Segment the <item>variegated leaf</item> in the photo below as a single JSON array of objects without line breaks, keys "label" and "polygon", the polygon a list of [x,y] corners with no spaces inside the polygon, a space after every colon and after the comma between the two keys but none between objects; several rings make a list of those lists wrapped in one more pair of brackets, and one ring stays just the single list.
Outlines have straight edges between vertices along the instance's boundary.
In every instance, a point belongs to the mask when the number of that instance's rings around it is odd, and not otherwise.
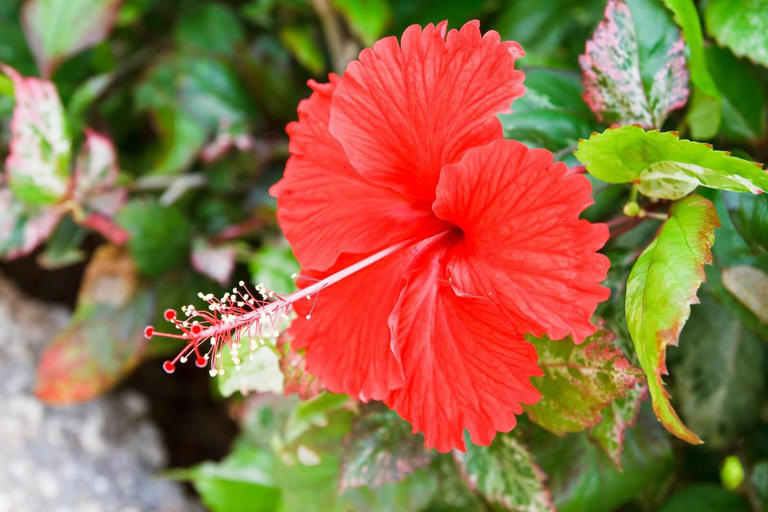
[{"label": "variegated leaf", "polygon": [[56,202],[65,196],[68,190],[69,176],[69,165],[71,146],[62,105],[54,85],[50,82],[31,77],[22,77],[15,69],[2,65],[0,69],[13,80],[16,103],[10,128],[11,132],[10,153],[6,161],[6,175],[9,186],[20,199],[32,204],[48,204]]},{"label": "variegated leaf", "polygon": [[639,383],[624,396],[616,399],[603,411],[603,419],[596,425],[585,431],[588,438],[605,452],[618,468],[622,469],[621,458],[627,428],[633,426],[637,419],[642,402],[647,398],[648,390],[646,383]]},{"label": "variegated leaf", "polygon": [[235,266],[237,251],[235,246],[231,244],[212,245],[203,238],[196,238],[193,243],[190,259],[193,268],[202,274],[216,281],[222,286],[226,286],[229,281]]},{"label": "variegated leaf", "polygon": [[685,60],[685,44],[680,32],[662,5],[654,0],[609,0],[605,12],[605,18],[598,26],[591,40],[587,42],[585,53],[578,59],[583,72],[584,99],[601,121],[620,124],[639,124],[646,128],[660,128],[670,111],[684,106],[689,95],[688,84],[689,75]]},{"label": "variegated leaf", "polygon": [[28,205],[20,200],[7,188],[0,188],[0,241],[0,258],[9,260],[29,254],[43,242],[53,231],[61,218],[61,213],[53,207]]},{"label": "variegated leaf", "polygon": [[108,217],[113,217],[125,201],[128,192],[123,188],[115,186],[118,174],[117,156],[112,141],[107,137],[92,130],[85,128],[86,140],[77,158],[74,173],[74,186],[73,197],[85,207]]}]

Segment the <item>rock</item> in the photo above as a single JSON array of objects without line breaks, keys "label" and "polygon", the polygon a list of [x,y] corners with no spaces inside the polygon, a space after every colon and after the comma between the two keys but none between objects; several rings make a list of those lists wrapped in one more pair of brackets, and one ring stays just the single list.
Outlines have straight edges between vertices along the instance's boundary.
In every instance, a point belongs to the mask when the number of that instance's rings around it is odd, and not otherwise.
[{"label": "rock", "polygon": [[49,407],[37,400],[33,393],[36,365],[40,354],[50,339],[68,320],[69,312],[62,308],[49,306],[26,298],[0,275],[0,402],[4,408],[0,419],[0,512],[139,512],[143,511],[188,512],[202,510],[201,506],[186,498],[180,484],[157,477],[165,462],[165,454],[159,434],[147,417],[148,404],[142,395],[131,392],[120,392],[79,405],[64,407]]}]

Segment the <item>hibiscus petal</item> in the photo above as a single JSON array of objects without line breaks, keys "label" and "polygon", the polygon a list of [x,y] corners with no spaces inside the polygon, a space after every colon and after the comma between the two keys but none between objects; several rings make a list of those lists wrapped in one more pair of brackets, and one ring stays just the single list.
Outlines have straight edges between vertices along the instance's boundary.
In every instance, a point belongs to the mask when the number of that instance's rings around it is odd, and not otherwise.
[{"label": "hibiscus petal", "polygon": [[317,269],[326,269],[334,263],[341,252],[356,253],[369,253],[403,240],[418,236],[429,236],[433,225],[439,224],[427,205],[416,205],[391,190],[368,181],[351,168],[342,148],[327,130],[332,95],[339,78],[331,74],[329,84],[309,83],[315,92],[299,105],[299,121],[290,123],[287,128],[290,139],[290,156],[283,178],[269,190],[278,200],[277,218],[301,266]]},{"label": "hibiscus petal", "polygon": [[539,400],[540,396],[528,377],[541,375],[534,347],[524,339],[523,334],[511,331],[497,307],[487,299],[457,296],[447,280],[440,259],[446,248],[433,247],[425,250],[422,262],[413,264],[420,268],[411,278],[390,318],[393,334],[407,380],[403,386],[392,391],[385,402],[413,425],[413,432],[423,431],[426,445],[444,453],[454,448],[465,450],[463,433],[466,428],[474,444],[489,445],[496,433],[510,431],[516,424],[515,414],[523,413],[521,403],[531,404]]},{"label": "hibiscus petal", "polygon": [[464,231],[464,239],[448,256],[447,267],[454,288],[462,294],[491,298],[504,312],[516,329],[536,335],[546,334],[555,340],[571,334],[578,343],[596,329],[589,321],[598,303],[608,298],[609,290],[598,284],[604,279],[609,266],[609,259],[597,252],[609,238],[607,226],[578,219],[580,212],[591,203],[591,185],[586,177],[576,174],[568,175],[564,163],[553,163],[551,153],[540,149],[531,150],[514,141],[498,141],[467,152],[461,162],[443,169],[433,208],[437,216],[459,226]]},{"label": "hibiscus petal", "polygon": [[[330,286],[316,295],[293,305],[298,317],[292,323],[289,332],[294,339],[291,346],[295,351],[306,347],[306,370],[320,379],[324,387],[333,392],[348,394],[363,401],[370,399],[383,399],[391,389],[402,385],[403,379],[402,369],[391,348],[391,335],[387,322],[405,283],[404,271],[409,257],[408,250],[402,250]],[[324,273],[311,272],[302,274],[312,279],[320,279],[357,261],[361,257],[344,254],[339,260],[336,266]],[[298,283],[305,286],[311,285],[314,280],[299,278]]]},{"label": "hibiscus petal", "polygon": [[457,162],[468,149],[502,137],[502,127],[495,114],[507,111],[513,100],[523,94],[523,73],[514,69],[515,60],[525,54],[516,42],[500,42],[499,34],[493,30],[481,35],[478,21],[470,21],[459,30],[452,30],[446,35],[446,22],[424,28],[414,25],[406,29],[399,45],[396,37],[387,37],[361,52],[358,60],[350,63],[334,93],[329,130],[340,141],[353,167],[363,176],[420,200],[432,203],[441,168],[446,164]]}]

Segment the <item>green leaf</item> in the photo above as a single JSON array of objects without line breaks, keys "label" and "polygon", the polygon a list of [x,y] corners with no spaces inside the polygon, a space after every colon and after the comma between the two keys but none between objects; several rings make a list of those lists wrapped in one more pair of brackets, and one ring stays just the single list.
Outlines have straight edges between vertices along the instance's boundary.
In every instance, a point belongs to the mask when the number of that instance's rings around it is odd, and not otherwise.
[{"label": "green leaf", "polygon": [[51,270],[63,268],[82,261],[86,258],[86,254],[80,247],[86,235],[86,231],[75,223],[69,216],[61,218],[62,220],[48,239],[44,251],[40,253],[36,261],[41,267]]},{"label": "green leaf", "polygon": [[10,189],[0,188],[0,239],[0,258],[9,260],[23,256],[30,253],[46,240],[56,227],[63,215],[53,206],[38,206],[26,204],[17,198]]},{"label": "green leaf", "polygon": [[584,98],[600,120],[608,123],[639,124],[645,128],[660,128],[670,111],[681,107],[686,103],[689,91],[687,86],[689,75],[685,65],[685,42],[667,10],[656,0],[609,0],[606,7],[604,20],[599,24],[591,40],[587,42],[584,54],[579,57],[579,63],[582,69],[585,93]]},{"label": "green leaf", "polygon": [[674,132],[645,131],[638,126],[623,126],[609,129],[601,134],[594,134],[588,140],[580,142],[576,157],[586,166],[587,171],[599,179],[611,183],[637,183],[640,192],[649,197],[667,199],[678,199],[693,191],[699,185],[714,188],[742,192],[768,191],[768,174],[762,170],[762,165],[730,156],[727,152],[715,151],[708,145],[678,138]]},{"label": "green leaf", "polygon": [[150,291],[137,285],[135,271],[129,257],[113,246],[104,246],[97,251],[89,264],[81,288],[76,311],[68,326],[60,332],[43,353],[37,372],[36,395],[45,402],[58,404],[84,401],[92,398],[112,388],[124,376],[138,364],[147,346],[143,330],[152,312],[154,305]]},{"label": "green leaf", "polygon": [[293,254],[290,246],[286,243],[265,243],[254,253],[249,262],[250,271],[253,283],[262,283],[268,289],[283,293],[289,293],[297,289],[292,275],[299,271],[300,267]]},{"label": "green leaf", "polygon": [[532,383],[541,392],[542,398],[538,403],[524,406],[524,410],[530,419],[549,431],[559,435],[583,430],[596,424],[602,419],[601,413],[613,400],[623,396],[641,380],[642,372],[629,364],[614,342],[615,336],[607,331],[599,330],[578,346],[570,338],[554,341],[546,337],[539,338],[527,337],[535,347],[539,357],[538,364],[545,375],[532,378]]},{"label": "green leaf", "polygon": [[552,498],[544,483],[545,476],[536,464],[530,452],[516,439],[511,435],[498,435],[489,447],[477,446],[468,441],[466,453],[456,452],[455,456],[471,486],[488,501],[501,506],[504,510],[533,512],[538,511],[553,511]]},{"label": "green leaf", "polygon": [[743,142],[757,143],[763,136],[765,132],[766,116],[766,97],[765,88],[760,82],[749,63],[737,59],[728,51],[715,46],[707,48],[706,54],[718,87],[722,93],[722,120],[721,133],[730,139]]},{"label": "green leaf", "polygon": [[245,33],[238,19],[229,7],[218,3],[204,3],[184,10],[174,30],[175,39],[179,46],[186,49],[226,53],[230,52],[238,45],[245,41]]},{"label": "green leaf", "polygon": [[113,79],[112,73],[104,73],[89,77],[74,90],[68,100],[66,106],[67,119],[72,133],[79,133],[88,120],[87,118],[89,110],[100,96],[106,92]]},{"label": "green leaf", "polygon": [[214,512],[274,512],[281,502],[279,489],[277,489],[272,475],[275,463],[273,454],[267,451],[252,447],[244,443],[238,443],[230,454],[219,463],[206,462],[191,468],[169,472],[167,476],[192,482],[205,505]]},{"label": "green leaf", "polygon": [[532,147],[542,147],[555,152],[571,146],[575,146],[580,139],[599,129],[600,125],[596,121],[592,112],[582,99],[582,89],[579,75],[570,71],[547,69],[532,69],[526,71],[525,80],[526,94],[514,102],[512,113],[499,115],[506,138],[520,141]]},{"label": "green leaf", "polygon": [[315,425],[322,427],[328,424],[328,414],[341,408],[349,401],[348,395],[323,392],[311,400],[300,403],[292,412],[287,421],[285,432],[286,439],[290,442],[296,439]]},{"label": "green leaf", "polygon": [[299,63],[314,75],[318,75],[322,73],[326,65],[324,56],[320,49],[317,41],[317,37],[311,26],[306,25],[287,26],[281,30],[279,36],[284,45],[289,49]]},{"label": "green leaf", "polygon": [[640,364],[647,377],[655,414],[666,428],[676,436],[691,443],[701,443],[700,439],[682,423],[669,402],[669,396],[662,383],[662,375],[667,373],[665,361],[667,345],[677,345],[679,335],[690,314],[690,304],[697,302],[696,293],[704,277],[704,265],[712,262],[711,247],[714,241],[714,229],[720,225],[713,203],[702,197],[693,195],[674,203],[669,209],[669,217],[664,223],[658,235],[644,251],[633,267],[628,280],[625,304],[627,323]]},{"label": "green leaf", "polygon": [[333,0],[333,4],[343,15],[347,21],[351,29],[361,40],[366,46],[372,46],[380,38],[391,19],[392,15],[390,6],[388,0]]},{"label": "green leaf", "polygon": [[627,428],[633,426],[637,419],[642,402],[646,399],[648,393],[647,386],[643,383],[635,386],[624,396],[613,400],[603,413],[603,419],[596,425],[590,428],[586,432],[587,437],[603,451],[620,470],[622,467],[621,458]]},{"label": "green leaf", "polygon": [[62,60],[96,44],[104,39],[112,27],[120,0],[31,0],[26,2],[22,10],[22,22],[27,39],[43,76],[50,77],[54,70]]},{"label": "green leaf", "polygon": [[688,112],[686,116],[686,121],[689,125],[691,137],[697,140],[706,140],[711,139],[717,135],[722,121],[722,103],[721,99],[707,94],[699,87],[695,85],[689,104]]},{"label": "green leaf", "polygon": [[762,460],[753,466],[751,474],[751,483],[755,490],[758,499],[760,503],[764,508],[768,508],[768,460]]},{"label": "green leaf", "polygon": [[736,228],[743,238],[750,246],[753,250],[768,253],[768,194],[761,194],[759,195],[739,195],[738,200],[738,208],[730,211],[730,215]]},{"label": "green leaf", "polygon": [[688,512],[692,511],[701,512],[750,512],[749,503],[743,498],[715,485],[699,484],[684,487],[675,491],[658,512]]},{"label": "green leaf", "polygon": [[759,420],[760,410],[754,406],[765,399],[765,385],[763,377],[763,368],[766,361],[764,346],[758,338],[746,330],[738,318],[714,301],[709,294],[702,294],[702,304],[694,308],[691,318],[681,335],[681,348],[679,352],[679,362],[675,367],[675,394],[679,401],[682,414],[688,424],[694,429],[715,449],[726,446]]},{"label": "green leaf", "polygon": [[412,434],[410,425],[398,416],[395,412],[381,406],[371,406],[353,421],[352,428],[345,441],[345,447],[342,461],[339,487],[342,491],[350,487],[379,487],[384,484],[398,482],[417,469],[426,466],[432,460],[432,454],[424,448],[423,436]]},{"label": "green leaf", "polygon": [[759,64],[768,67],[768,0],[713,0],[706,6],[705,19],[708,31],[717,41],[721,45],[729,48],[738,56],[746,57]]},{"label": "green leaf", "polygon": [[664,0],[664,4],[673,12],[675,21],[682,28],[685,40],[689,50],[688,65],[691,72],[691,81],[705,94],[716,100],[720,100],[720,92],[708,67],[703,42],[701,24],[696,6],[693,0]]},{"label": "green leaf", "polygon": [[189,249],[191,229],[187,220],[179,210],[170,206],[162,206],[154,200],[133,200],[125,205],[116,218],[119,225],[132,234],[127,245],[139,272],[149,277],[157,276],[185,264]]},{"label": "green leaf", "polygon": [[18,198],[31,204],[49,204],[57,202],[66,195],[69,179],[69,165],[71,146],[62,105],[55,87],[51,82],[29,77],[23,77],[10,67],[1,66],[2,71],[12,79],[14,85],[15,105],[11,127],[10,155],[6,161],[6,177],[9,185]]},{"label": "green leaf", "polygon": [[649,510],[654,510],[654,501],[652,497],[665,483],[674,469],[674,464],[672,448],[667,436],[650,415],[640,414],[638,425],[627,430],[622,460],[624,471],[619,471],[601,450],[590,443],[582,433],[570,434],[561,438],[539,429],[537,435],[526,437],[536,460],[548,478],[547,483],[554,498],[554,505],[559,512],[612,512],[637,497]]}]

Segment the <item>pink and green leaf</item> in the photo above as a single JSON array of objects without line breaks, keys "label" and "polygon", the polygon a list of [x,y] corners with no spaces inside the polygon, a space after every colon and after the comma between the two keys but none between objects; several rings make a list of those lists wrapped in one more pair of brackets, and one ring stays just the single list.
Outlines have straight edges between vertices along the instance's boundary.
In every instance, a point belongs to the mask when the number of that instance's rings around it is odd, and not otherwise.
[{"label": "pink and green leaf", "polygon": [[86,139],[76,161],[73,178],[74,183],[73,198],[89,210],[94,211],[109,218],[113,217],[124,203],[128,193],[124,188],[115,186],[118,175],[118,165],[116,151],[111,140],[105,136],[87,128],[85,129]]},{"label": "pink and green leaf", "polygon": [[137,284],[135,270],[129,257],[121,250],[111,246],[104,246],[97,251],[87,269],[78,300],[78,305],[70,324],[61,331],[43,353],[37,371],[36,395],[45,402],[59,404],[86,401],[110,389],[139,362],[147,346],[142,330],[154,308],[152,293]]},{"label": "pink and green leaf", "polygon": [[622,469],[621,458],[627,429],[635,424],[643,401],[647,398],[648,390],[646,383],[638,383],[635,387],[628,391],[625,396],[616,399],[603,411],[603,420],[586,431],[587,437],[601,449],[613,462],[617,468]]},{"label": "pink and green leaf", "polygon": [[741,192],[755,193],[768,190],[768,175],[763,169],[761,164],[734,157],[725,151],[714,151],[711,145],[680,139],[675,132],[646,131],[637,126],[624,126],[609,129],[599,134],[594,134],[587,140],[580,141],[575,156],[585,165],[588,172],[600,180],[610,183],[632,183],[637,185],[639,192],[649,197],[664,199],[678,199],[690,193],[698,186]]},{"label": "pink and green leaf", "polygon": [[290,334],[286,331],[278,338],[277,347],[280,353],[280,368],[284,376],[283,389],[284,394],[297,394],[301,400],[310,400],[324,391],[322,384],[318,378],[306,371],[306,365],[305,350],[303,349],[297,351],[292,348]]},{"label": "pink and green leaf", "polygon": [[[578,59],[583,73],[584,99],[601,121],[620,124],[638,124],[646,128],[660,128],[669,113],[685,105],[689,94],[688,85],[689,74],[685,62],[685,43],[678,30],[662,6],[640,0],[609,0],[605,12],[605,16],[586,45],[585,52]],[[647,28],[651,18],[654,24],[653,29]]]},{"label": "pink and green leaf", "polygon": [[38,206],[26,204],[17,198],[10,189],[0,188],[0,249],[0,259],[8,260],[24,256],[35,250],[41,243],[45,241],[57,226],[61,218],[61,213],[52,206]]},{"label": "pink and green leaf", "polygon": [[55,69],[62,60],[94,45],[103,40],[112,28],[121,0],[29,0],[24,5],[21,16],[22,24],[27,40],[37,62],[39,70],[44,77],[50,77]]},{"label": "pink and green leaf", "polygon": [[666,346],[677,345],[680,333],[690,314],[690,305],[698,302],[697,291],[705,276],[704,265],[712,262],[711,246],[714,242],[714,229],[720,225],[713,203],[700,196],[692,195],[674,203],[670,208],[669,215],[657,236],[640,256],[631,271],[627,283],[625,308],[628,328],[641,366],[647,378],[655,414],[666,428],[679,438],[692,443],[702,443],[697,435],[684,425],[670,403],[669,394],[664,387],[662,376],[666,374]]},{"label": "pink and green leaf", "polygon": [[489,502],[506,510],[520,512],[545,512],[554,511],[552,496],[545,485],[546,476],[539,468],[529,450],[512,435],[498,435],[491,445],[487,447],[473,445],[468,441],[466,453],[455,451],[454,456],[464,477],[472,489],[479,493]]},{"label": "pink and green leaf", "polygon": [[190,256],[190,261],[193,268],[200,273],[216,281],[222,286],[226,286],[230,279],[235,267],[237,252],[236,246],[232,244],[224,244],[214,245],[201,237],[194,239]]},{"label": "pink and green leaf", "polygon": [[373,406],[368,408],[362,414],[354,419],[351,429],[345,440],[345,449],[342,457],[339,487],[341,492],[350,487],[378,487],[384,484],[398,482],[414,471],[429,464],[434,454],[425,449],[422,435],[412,435],[410,425],[399,417],[395,412],[382,407]]},{"label": "pink and green leaf", "polygon": [[23,77],[11,67],[0,64],[0,69],[11,78],[14,85],[15,105],[10,127],[11,134],[10,153],[6,161],[6,176],[8,185],[19,198],[31,204],[48,204],[57,202],[67,194],[69,182],[69,165],[71,146],[63,108],[55,87],[51,82],[31,77]]},{"label": "pink and green leaf", "polygon": [[612,401],[625,395],[642,380],[642,371],[630,365],[621,351],[614,343],[615,336],[607,331],[600,330],[579,345],[574,344],[570,338],[554,341],[547,338],[529,338],[536,348],[539,358],[539,365],[545,375],[532,378],[533,385],[541,392],[542,398],[538,403],[523,407],[530,419],[544,428],[558,435],[581,431],[598,423],[603,417],[602,413]]}]

